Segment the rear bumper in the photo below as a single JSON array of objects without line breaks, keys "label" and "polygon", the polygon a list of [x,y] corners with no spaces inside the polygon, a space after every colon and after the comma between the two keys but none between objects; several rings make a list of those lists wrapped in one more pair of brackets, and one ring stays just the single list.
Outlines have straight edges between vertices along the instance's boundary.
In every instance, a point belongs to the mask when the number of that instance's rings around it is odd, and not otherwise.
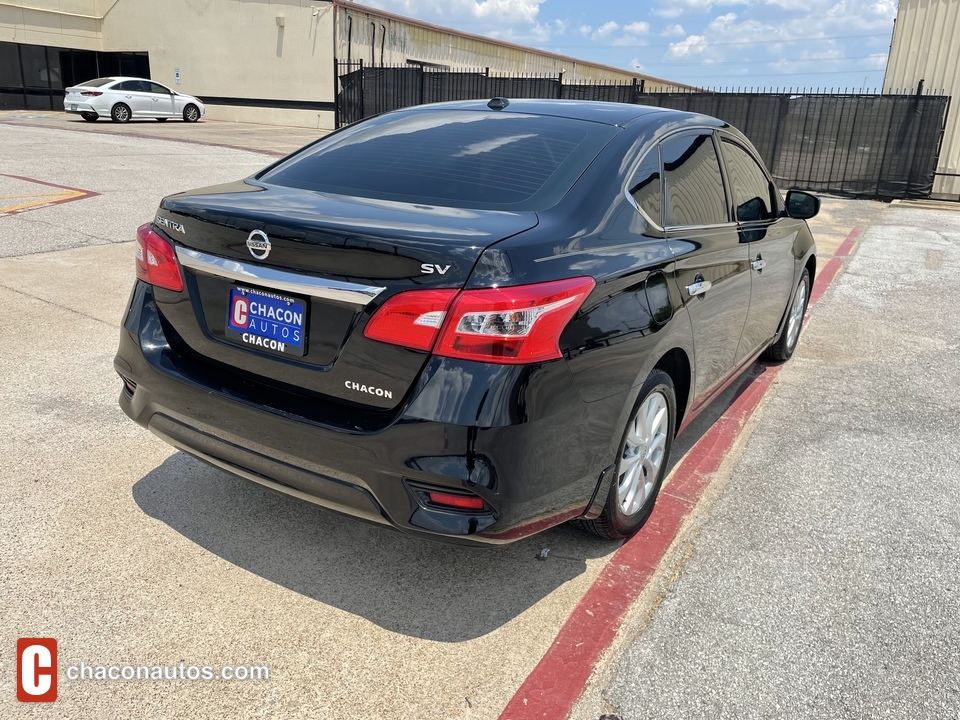
[{"label": "rear bumper", "polygon": [[[563,361],[527,368],[496,366],[432,358],[419,381],[395,415],[374,428],[344,427],[350,412],[330,413],[330,421],[299,416],[282,408],[270,407],[214,380],[222,375],[206,372],[175,352],[165,338],[150,287],[138,281],[123,328],[115,368],[136,390],[123,389],[119,403],[127,415],[172,445],[225,470],[280,491],[363,520],[448,541],[469,544],[497,544],[514,541],[589,511],[603,470],[612,463],[616,421],[625,398],[616,397],[584,404]],[[442,510],[425,503],[416,489],[424,487],[470,493],[483,498],[486,508],[481,512]]]},{"label": "rear bumper", "polygon": [[92,113],[102,116],[106,116],[104,112],[102,112],[88,103],[78,103],[68,102],[64,101],[64,111],[71,114]]}]

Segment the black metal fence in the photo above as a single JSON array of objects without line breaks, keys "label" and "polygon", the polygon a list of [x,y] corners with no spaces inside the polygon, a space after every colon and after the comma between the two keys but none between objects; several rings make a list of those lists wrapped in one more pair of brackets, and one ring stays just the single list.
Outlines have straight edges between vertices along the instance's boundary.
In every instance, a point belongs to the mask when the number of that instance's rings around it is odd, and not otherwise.
[{"label": "black metal fence", "polygon": [[659,106],[716,116],[738,128],[750,138],[780,185],[857,197],[886,199],[930,197],[950,98],[941,94],[797,93],[791,92],[701,92],[659,93],[645,92],[642,82],[619,84],[568,84],[560,77],[497,77],[484,72],[450,71],[419,67],[364,67],[362,62],[337,64],[340,87],[337,98],[337,127],[387,111],[423,103],[502,96],[510,98],[562,98],[611,101]]}]

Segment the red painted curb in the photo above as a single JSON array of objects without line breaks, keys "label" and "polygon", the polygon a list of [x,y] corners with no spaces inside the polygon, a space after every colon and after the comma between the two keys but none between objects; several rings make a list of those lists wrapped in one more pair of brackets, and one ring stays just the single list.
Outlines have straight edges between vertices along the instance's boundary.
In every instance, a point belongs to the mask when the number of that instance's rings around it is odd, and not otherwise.
[{"label": "red painted curb", "polygon": [[[761,366],[759,375],[750,376],[743,382],[733,403],[693,447],[674,470],[659,497],[654,512],[642,532],[630,539],[617,550],[567,619],[550,648],[502,711],[499,720],[557,720],[567,717],[581,695],[601,656],[611,645],[627,611],[647,586],[659,564],[677,536],[682,525],[701,497],[749,418],[762,400],[782,366]],[[842,265],[840,258],[849,255],[862,231],[858,225],[850,233],[816,279],[809,303],[815,305]]]}]

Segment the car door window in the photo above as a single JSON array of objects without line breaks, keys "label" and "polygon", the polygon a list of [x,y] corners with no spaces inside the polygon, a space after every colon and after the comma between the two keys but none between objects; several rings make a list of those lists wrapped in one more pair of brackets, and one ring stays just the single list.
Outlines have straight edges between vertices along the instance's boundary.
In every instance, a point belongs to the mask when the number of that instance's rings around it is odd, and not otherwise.
[{"label": "car door window", "polygon": [[143,82],[148,87],[147,91],[153,93],[165,95],[170,95],[170,91],[166,87],[154,82]]},{"label": "car door window", "polygon": [[685,135],[664,141],[661,145],[661,154],[664,176],[664,194],[663,211],[664,225],[668,227],[680,226],[721,224],[729,221],[727,205],[719,163],[711,133]]},{"label": "car door window", "polygon": [[762,169],[746,149],[724,138],[721,143],[724,162],[734,199],[738,221],[747,222],[767,220],[776,217],[773,186]]},{"label": "car door window", "polygon": [[134,80],[128,80],[122,82],[119,86],[118,90],[129,92],[139,92],[143,91],[140,81]]},{"label": "car door window", "polygon": [[659,150],[655,147],[652,152],[648,153],[639,166],[629,184],[628,191],[644,214],[657,225],[661,224],[661,179]]}]

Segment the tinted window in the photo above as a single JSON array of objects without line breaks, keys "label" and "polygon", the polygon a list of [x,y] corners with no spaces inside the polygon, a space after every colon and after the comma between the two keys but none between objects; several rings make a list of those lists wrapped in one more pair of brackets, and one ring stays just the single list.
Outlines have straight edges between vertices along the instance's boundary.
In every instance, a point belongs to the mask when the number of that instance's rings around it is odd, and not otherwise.
[{"label": "tinted window", "polygon": [[146,86],[146,90],[149,92],[169,95],[170,93],[169,89],[157,83],[145,81],[142,81],[142,85]]},{"label": "tinted window", "polygon": [[666,141],[661,145],[661,156],[664,169],[665,184],[664,225],[671,226],[703,225],[723,223],[729,221],[720,169],[711,134],[699,135],[690,135]]},{"label": "tinted window", "polygon": [[139,92],[143,90],[142,86],[140,81],[134,80],[127,80],[119,84],[116,89],[124,91],[132,91]]},{"label": "tinted window", "polygon": [[96,87],[101,87],[109,84],[115,82],[113,78],[97,78],[99,79],[88,80],[80,83],[85,86]]},{"label": "tinted window", "polygon": [[774,216],[772,186],[762,169],[748,152],[742,147],[724,139],[721,143],[725,166],[730,183],[739,222],[745,222],[769,219]]},{"label": "tinted window", "polygon": [[611,126],[562,118],[487,111],[423,110],[394,113],[367,121],[325,139],[261,176],[265,182],[317,191],[420,204],[513,210],[540,209],[552,206],[564,195],[617,130]]},{"label": "tinted window", "polygon": [[661,224],[661,195],[660,172],[660,159],[659,152],[656,148],[647,155],[641,163],[629,185],[629,192],[639,206],[649,218],[657,224]]}]

